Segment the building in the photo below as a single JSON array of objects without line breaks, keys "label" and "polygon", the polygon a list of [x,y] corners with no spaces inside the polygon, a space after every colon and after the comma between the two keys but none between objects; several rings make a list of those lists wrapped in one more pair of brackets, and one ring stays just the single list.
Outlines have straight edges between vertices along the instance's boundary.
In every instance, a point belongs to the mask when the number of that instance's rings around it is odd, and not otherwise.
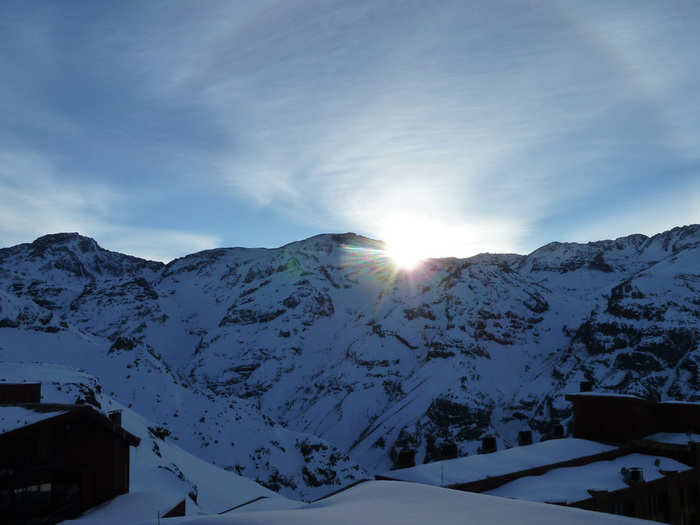
[{"label": "building", "polygon": [[[677,524],[700,524],[700,404],[677,402],[656,403],[631,396],[586,392],[565,396],[573,405],[573,437],[545,441],[499,451],[393,470],[381,475],[377,479],[409,481],[510,498],[550,503]],[[485,444],[482,452],[493,450]],[[519,437],[519,442],[526,443],[530,440]]]},{"label": "building", "polygon": [[[12,396],[12,403],[0,405],[0,513],[4,523],[53,523],[76,516],[90,508],[129,490],[129,458],[131,446],[138,446],[140,439],[121,427],[121,413],[113,413],[108,416],[88,406],[36,403],[36,387],[20,385],[0,385],[0,399],[5,400]],[[24,390],[26,398],[21,395]]]},{"label": "building", "polygon": [[573,435],[580,438],[613,443],[624,443],[662,432],[689,433],[700,433],[700,403],[678,402],[655,402],[631,396],[606,393],[582,392],[565,396],[573,405]]},{"label": "building", "polygon": [[693,467],[662,455],[646,453],[663,450],[647,450],[643,444],[631,443],[617,449],[614,457],[582,463],[576,466],[552,468],[539,475],[520,475],[515,479],[485,493],[490,495],[544,502],[665,522],[689,524],[697,523],[700,497],[698,486],[699,477],[697,467]]}]

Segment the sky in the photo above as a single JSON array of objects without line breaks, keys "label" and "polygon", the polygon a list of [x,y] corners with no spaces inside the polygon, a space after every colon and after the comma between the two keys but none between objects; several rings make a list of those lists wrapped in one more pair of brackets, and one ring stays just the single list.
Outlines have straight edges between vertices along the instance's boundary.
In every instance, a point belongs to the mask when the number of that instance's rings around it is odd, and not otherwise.
[{"label": "sky", "polygon": [[527,253],[550,241],[590,241],[637,233],[652,234],[700,220],[700,5],[696,0],[659,1],[361,0],[141,1],[99,2],[2,0],[0,10],[0,247],[29,241],[48,232],[75,231],[95,238],[103,247],[161,261],[217,246],[275,247],[319,233],[351,231],[397,245],[411,245],[427,256],[468,256],[485,251]]}]

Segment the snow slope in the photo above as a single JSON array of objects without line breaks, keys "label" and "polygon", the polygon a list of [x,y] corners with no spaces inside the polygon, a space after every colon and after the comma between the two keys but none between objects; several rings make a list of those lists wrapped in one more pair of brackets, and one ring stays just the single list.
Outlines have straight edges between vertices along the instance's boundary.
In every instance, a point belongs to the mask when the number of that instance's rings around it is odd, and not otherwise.
[{"label": "snow slope", "polygon": [[314,525],[319,524],[349,525],[370,524],[393,525],[411,525],[468,523],[472,525],[512,524],[525,525],[544,525],[565,523],[569,525],[639,524],[652,522],[615,515],[539,503],[513,500],[410,483],[378,481],[364,483],[326,499],[296,510],[241,512],[218,516],[187,518],[174,518],[169,523],[196,525],[223,525],[227,524],[266,525]]}]

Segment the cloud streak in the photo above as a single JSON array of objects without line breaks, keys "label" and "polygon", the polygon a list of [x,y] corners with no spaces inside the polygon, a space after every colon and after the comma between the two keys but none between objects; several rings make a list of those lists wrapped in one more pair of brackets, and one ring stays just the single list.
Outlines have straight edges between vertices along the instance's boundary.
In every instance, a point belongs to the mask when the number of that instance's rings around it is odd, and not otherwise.
[{"label": "cloud streak", "polygon": [[120,210],[124,209],[128,196],[115,193],[113,189],[97,184],[88,184],[78,188],[62,184],[55,168],[49,160],[34,152],[12,152],[0,151],[0,239],[3,247],[28,241],[47,233],[76,231],[96,238],[104,247],[154,260],[167,261],[191,252],[216,247],[221,240],[214,235],[168,229],[150,228],[143,225],[130,225],[119,218]]},{"label": "cloud streak", "polygon": [[[432,6],[415,0],[380,2],[209,2],[205,8],[182,2],[125,4],[119,12],[104,12],[94,25],[80,27],[75,41],[67,42],[50,30],[26,52],[40,57],[49,44],[58,55],[79,49],[78,63],[100,65],[96,72],[76,74],[116,107],[85,110],[22,107],[18,117],[44,112],[62,117],[74,128],[67,149],[81,137],[102,153],[90,163],[75,159],[71,167],[91,174],[105,156],[109,165],[99,183],[122,196],[127,189],[119,177],[131,176],[143,194],[157,195],[164,186],[175,207],[186,205],[198,191],[203,204],[191,211],[196,231],[212,232],[206,242],[233,239],[238,244],[261,244],[247,234],[260,213],[279,216],[279,225],[291,221],[299,231],[354,230],[374,237],[413,235],[418,243],[434,243],[434,230],[449,232],[442,244],[431,246],[432,255],[470,255],[479,251],[530,251],[546,241],[572,239],[584,231],[601,232],[616,220],[629,209],[630,224],[650,225],[634,213],[635,205],[653,200],[653,193],[689,187],[697,174],[698,108],[696,52],[700,42],[695,26],[700,14],[694,3],[679,3],[674,10],[651,3],[585,4],[561,1],[547,4],[506,0],[485,4],[445,1]],[[690,206],[673,207],[667,198],[653,223],[663,228],[700,219]],[[106,121],[114,134],[97,137],[88,132]],[[178,220],[165,206],[154,206],[153,214]],[[272,224],[267,243],[286,240]],[[37,137],[27,133],[20,137],[26,146],[35,148]],[[226,220],[211,211],[213,201],[227,210]],[[2,97],[20,99],[17,88]],[[182,219],[172,230],[188,231]],[[70,22],[52,20],[48,28]],[[67,187],[74,188],[78,180],[72,176]]]}]

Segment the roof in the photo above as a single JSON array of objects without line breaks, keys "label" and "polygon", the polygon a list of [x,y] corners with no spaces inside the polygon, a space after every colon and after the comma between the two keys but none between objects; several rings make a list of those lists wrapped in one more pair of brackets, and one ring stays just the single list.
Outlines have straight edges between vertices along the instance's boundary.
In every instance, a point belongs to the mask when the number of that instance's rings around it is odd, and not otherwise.
[{"label": "roof", "polygon": [[646,403],[654,403],[650,401],[633,395],[627,394],[621,394],[613,392],[576,392],[574,393],[567,393],[564,397],[568,400],[580,398],[604,398],[613,399],[611,398],[629,400]]},{"label": "roof", "polygon": [[114,523],[127,524],[145,520],[155,521],[154,517],[165,514],[182,501],[183,496],[153,491],[133,491],[113,498],[89,510],[74,520],[69,520],[63,523],[84,523],[93,525]]},{"label": "roof", "polygon": [[517,447],[488,454],[470,456],[434,462],[403,469],[399,469],[387,472],[382,477],[396,480],[409,481],[441,486],[450,486],[477,481],[490,477],[499,476],[603,453],[615,450],[615,447],[587,440],[572,438],[550,440],[530,445]]},{"label": "roof", "polygon": [[591,495],[588,490],[605,491],[613,491],[627,488],[621,473],[622,468],[642,468],[645,481],[652,481],[665,476],[659,471],[684,471],[692,468],[667,457],[638,454],[634,453],[605,461],[598,461],[580,466],[553,469],[541,475],[523,477],[486,492],[491,495],[524,500],[555,503],[571,503],[589,499]]},{"label": "roof", "polygon": [[[284,510],[258,510],[254,512],[234,512],[217,516],[194,516],[176,519],[178,524],[201,525],[216,523],[221,525],[248,524],[285,525],[318,525],[325,524],[342,525],[375,524],[387,525],[468,523],[472,525],[536,525],[552,525],[565,523],[569,525],[588,525],[639,524],[644,522],[632,518],[534,502],[512,500],[467,492],[445,489],[412,483],[385,481],[369,481],[328,498],[296,509]],[[153,524],[152,518],[142,524]]]},{"label": "roof", "polygon": [[7,405],[0,405],[0,437],[48,420],[58,418],[69,420],[87,418],[111,431],[132,446],[139,446],[140,438],[130,433],[120,426],[113,423],[108,416],[87,405],[53,404],[32,403],[11,406]]},{"label": "roof", "polygon": [[259,496],[259,497],[219,513],[221,515],[227,515],[232,513],[243,512],[282,510],[286,510],[307,507],[309,504],[305,502],[292,500],[282,497],[275,497]]},{"label": "roof", "polygon": [[594,399],[598,398],[603,399],[614,399],[627,400],[635,402],[640,402],[646,404],[660,406],[677,406],[700,407],[700,401],[669,400],[659,401],[654,401],[636,396],[631,394],[623,394],[612,392],[572,392],[565,395],[566,400],[582,399],[583,398]]},{"label": "roof", "polygon": [[40,421],[66,413],[66,410],[57,410],[45,412],[38,412],[34,410],[20,406],[2,406],[0,409],[0,435],[16,429],[31,425]]},{"label": "roof", "polygon": [[700,434],[690,433],[657,433],[643,438],[646,440],[653,441],[659,443],[678,445],[686,445],[690,442],[700,443]]}]

